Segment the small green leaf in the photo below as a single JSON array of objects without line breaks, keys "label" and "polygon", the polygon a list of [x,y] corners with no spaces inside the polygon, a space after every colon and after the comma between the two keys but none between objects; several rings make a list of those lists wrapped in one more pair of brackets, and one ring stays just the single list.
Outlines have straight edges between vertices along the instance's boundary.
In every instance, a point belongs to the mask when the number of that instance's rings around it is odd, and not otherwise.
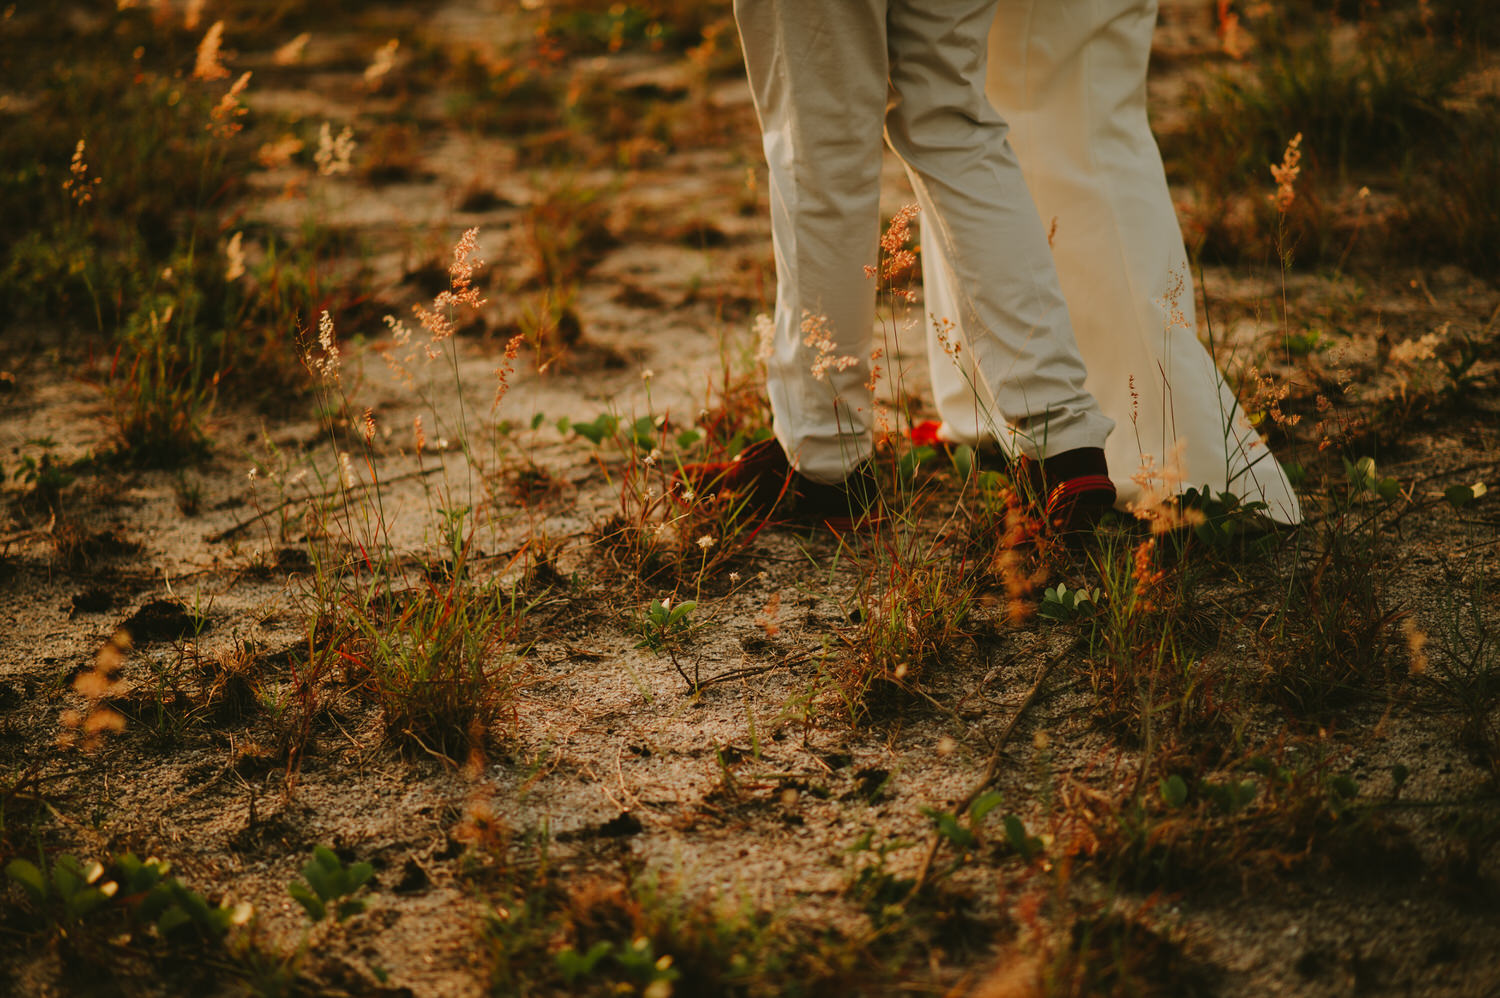
[{"label": "small green leaf", "polygon": [[175,880],[171,883],[174,901],[187,915],[193,922],[201,927],[208,928],[213,925],[213,909],[202,895],[185,887],[180,881]]},{"label": "small green leaf", "polygon": [[1445,498],[1454,509],[1461,509],[1474,500],[1473,490],[1468,485],[1454,485],[1447,488],[1444,492]]},{"label": "small green leaf", "polygon": [[596,419],[588,423],[572,423],[571,428],[573,432],[597,446],[607,437],[613,435],[618,427],[618,419],[609,413],[601,413]]},{"label": "small green leaf", "polygon": [[166,938],[176,930],[189,923],[190,919],[187,913],[180,907],[174,904],[168,907],[155,922],[159,934]]},{"label": "small green leaf", "polygon": [[365,862],[359,862],[351,865],[348,869],[347,884],[348,890],[352,891],[364,885],[373,876],[374,870],[372,864]]},{"label": "small green leaf", "polygon": [[1199,784],[1201,791],[1221,813],[1233,814],[1241,810],[1253,800],[1257,792],[1256,784],[1252,781],[1241,781],[1231,780],[1218,784],[1205,781]]},{"label": "small green leaf", "polygon": [[626,435],[631,444],[641,450],[649,450],[655,446],[658,440],[658,433],[655,421],[650,416],[643,416],[631,424]]},{"label": "small green leaf", "polygon": [[78,890],[83,885],[84,879],[82,872],[78,867],[75,859],[68,855],[62,855],[57,858],[52,865],[51,876],[52,883],[58,894],[66,903]]},{"label": "small green leaf", "polygon": [[1066,623],[1073,615],[1072,609],[1065,601],[1060,591],[1061,587],[1049,588],[1045,591],[1043,600],[1038,609],[1038,614],[1044,618]]},{"label": "small green leaf", "polygon": [[952,464],[961,481],[967,481],[973,473],[975,466],[975,453],[973,448],[966,444],[953,448],[951,455]]},{"label": "small green leaf", "polygon": [[318,897],[325,901],[337,895],[336,887],[331,875],[322,867],[313,863],[309,863],[304,868],[303,875],[306,883]]},{"label": "small green leaf", "polygon": [[23,888],[33,903],[42,904],[47,900],[48,890],[46,879],[40,870],[33,864],[20,858],[11,861],[5,868],[8,877]]},{"label": "small green leaf", "polygon": [[969,831],[960,825],[955,815],[932,808],[923,807],[921,812],[932,821],[938,833],[957,848],[964,850],[972,848],[977,842]]},{"label": "small green leaf", "polygon": [[990,812],[1002,802],[1003,796],[997,791],[991,791],[982,795],[972,802],[969,808],[970,826],[978,826]]},{"label": "small green leaf", "polygon": [[1021,819],[1016,814],[1008,814],[1003,819],[1007,841],[1013,849],[1025,859],[1030,861],[1040,848],[1040,840],[1029,836]]},{"label": "small green leaf", "polygon": [[569,946],[558,952],[555,958],[558,967],[563,976],[565,983],[572,984],[576,979],[592,972],[595,967],[613,948],[613,944],[605,939],[594,943],[585,954],[579,954],[573,947]]},{"label": "small green leaf", "polygon": [[68,899],[67,906],[69,913],[75,917],[81,917],[98,908],[106,899],[105,895],[95,887],[86,887]]},{"label": "small green leaf", "polygon": [[1176,774],[1172,775],[1160,781],[1160,790],[1163,800],[1171,807],[1180,807],[1187,802],[1188,788],[1182,777]]},{"label": "small green leaf", "polygon": [[326,915],[326,909],[322,901],[303,883],[294,881],[288,885],[288,892],[304,909],[313,921],[322,921]]},{"label": "small green leaf", "polygon": [[149,890],[141,901],[136,907],[135,917],[144,922],[155,922],[158,918],[172,903],[170,889],[166,883],[158,883]]},{"label": "small green leaf", "polygon": [[338,903],[336,914],[337,920],[342,921],[365,910],[366,906],[366,902],[362,899],[346,899]]},{"label": "small green leaf", "polygon": [[914,479],[916,473],[922,463],[932,460],[936,455],[937,451],[933,447],[925,445],[913,448],[900,456],[897,465],[897,473],[900,480],[904,482],[909,482]]},{"label": "small green leaf", "polygon": [[123,887],[127,893],[134,893],[136,879],[141,876],[146,867],[133,853],[127,852],[116,857],[114,864]]}]

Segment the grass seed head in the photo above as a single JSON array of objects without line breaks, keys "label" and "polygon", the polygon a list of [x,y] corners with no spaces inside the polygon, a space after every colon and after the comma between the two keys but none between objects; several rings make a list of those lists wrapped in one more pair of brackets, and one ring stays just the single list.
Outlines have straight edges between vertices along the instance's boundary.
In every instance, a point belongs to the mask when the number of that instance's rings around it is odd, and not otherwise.
[{"label": "grass seed head", "polygon": [[331,124],[325,120],[320,127],[318,147],[313,157],[319,174],[325,176],[348,174],[351,170],[352,156],[356,145],[351,127],[345,126],[335,138]]},{"label": "grass seed head", "polygon": [[1301,149],[1302,135],[1299,131],[1289,142],[1283,154],[1281,162],[1270,166],[1270,172],[1278,188],[1271,198],[1279,213],[1284,214],[1290,210],[1295,200],[1295,183],[1300,173]]},{"label": "grass seed head", "polygon": [[231,74],[221,61],[221,47],[224,23],[221,19],[212,24],[198,45],[192,78],[203,81],[212,81],[226,78]]},{"label": "grass seed head", "polygon": [[372,85],[378,84],[395,66],[397,51],[399,47],[399,40],[393,38],[380,47],[376,52],[371,63],[364,71],[364,79],[367,84]]},{"label": "grass seed head", "polygon": [[301,61],[311,37],[310,33],[303,32],[277,48],[273,54],[272,60],[275,65],[282,66],[295,65]]},{"label": "grass seed head", "polygon": [[247,109],[240,99],[252,75],[250,71],[246,71],[240,76],[212,110],[207,128],[216,138],[227,139],[240,131],[244,125],[238,120],[247,113]]},{"label": "grass seed head", "polygon": [[99,177],[88,177],[88,166],[85,156],[85,140],[80,138],[77,143],[70,164],[70,176],[62,185],[77,205],[81,206],[92,200],[94,188],[101,182]]},{"label": "grass seed head", "polygon": [[232,282],[237,280],[246,273],[244,254],[242,244],[243,233],[237,230],[232,236],[226,246],[225,252],[226,264],[224,278],[226,282]]}]

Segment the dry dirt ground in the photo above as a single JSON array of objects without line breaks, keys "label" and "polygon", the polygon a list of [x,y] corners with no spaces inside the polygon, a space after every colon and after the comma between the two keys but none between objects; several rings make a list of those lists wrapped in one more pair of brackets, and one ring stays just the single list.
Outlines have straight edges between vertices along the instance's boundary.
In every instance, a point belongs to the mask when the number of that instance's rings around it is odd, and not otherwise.
[{"label": "dry dirt ground", "polygon": [[[306,218],[357,234],[378,291],[366,324],[341,328],[344,392],[375,417],[374,463],[354,466],[357,501],[342,502],[335,446],[305,393],[287,390],[284,407],[218,409],[212,456],[177,473],[85,462],[49,508],[24,481],[7,482],[0,534],[0,774],[5,842],[12,855],[158,856],[203,894],[254,905],[257,944],[295,963],[307,991],[457,995],[524,990],[495,972],[498,932],[483,927],[545,876],[577,894],[655,880],[672,904],[757,912],[795,938],[828,939],[824,970],[849,960],[846,989],[858,993],[1029,993],[1039,967],[1104,967],[1076,989],[1126,993],[1480,995],[1500,992],[1496,777],[1461,709],[1427,695],[1401,622],[1418,622],[1434,665],[1451,618],[1497,633],[1496,496],[1453,509],[1443,490],[1484,480],[1500,491],[1500,424],[1492,347],[1500,291],[1452,268],[1359,276],[1205,267],[1200,291],[1239,372],[1251,361],[1299,386],[1359,382],[1341,412],[1376,422],[1358,433],[1402,491],[1384,514],[1370,495],[1358,507],[1381,524],[1370,562],[1384,621],[1367,633],[1382,681],[1310,722],[1268,702],[1236,710],[1212,752],[1157,763],[1144,795],[1174,771],[1191,781],[1255,754],[1355,781],[1356,834],[1330,833],[1327,809],[1281,836],[1206,821],[1196,842],[1172,839],[1169,814],[1123,859],[1087,821],[1133,798],[1144,742],[1096,692],[1087,625],[1011,619],[1000,587],[978,593],[964,631],[925,668],[921,695],[855,720],[828,686],[829,661],[855,652],[865,583],[891,564],[881,542],[773,527],[695,587],[642,576],[606,541],[622,495],[653,475],[627,446],[593,445],[555,422],[650,416],[693,425],[726,366],[749,371],[752,316],[768,307],[773,279],[753,116],[744,84],[727,72],[701,86],[665,55],[601,56],[593,70],[680,101],[706,140],[568,174],[526,163],[511,141],[443,128],[444,94],[395,101],[363,86],[362,65],[382,29],[353,26],[312,40],[301,76],[250,92],[256,112],[294,110],[371,137],[398,112],[419,122],[400,178],[318,177],[294,166],[259,174],[243,217],[293,229]],[[416,565],[436,563],[438,508],[478,508],[471,557],[489,571],[533,567],[523,598],[533,601],[508,679],[517,684],[484,749],[464,760],[392,745],[368,696],[331,678],[300,753],[280,717],[317,628],[316,553],[372,539],[376,471],[382,539]],[[75,342],[38,328],[0,343],[0,454],[8,466],[30,441],[49,439],[62,466],[109,449],[100,367]],[[613,236],[576,286],[577,338],[544,370],[528,344],[497,410],[494,371],[533,291],[526,229],[532,208],[563,182],[603,192],[590,209]],[[1281,535],[1268,556],[1206,554],[1180,611],[1212,632],[1181,638],[1225,676],[1261,676],[1284,566],[1315,543]],[[455,365],[423,367],[416,393],[381,362],[389,337],[378,316],[432,296],[423,277],[468,227],[478,226],[484,320],[458,337]],[[117,939],[118,979],[76,954],[65,933],[42,933],[13,885],[0,946],[0,987],[15,995],[189,989],[180,966],[153,978]],[[1392,344],[1446,327],[1491,344],[1462,399],[1400,406],[1403,372],[1380,368]],[[316,844],[375,867],[363,914],[312,929],[286,891]],[[90,707],[71,685],[122,625],[135,639],[113,699],[126,724],[91,751],[62,745],[64,713]],[[991,757],[1002,802],[965,858],[945,839],[926,898],[877,893],[920,869],[939,811],[963,802]],[[518,30],[507,4],[446,4],[422,29],[439,45]],[[642,646],[638,627],[651,600],[698,598],[693,630],[671,654]],[[1338,481],[1338,451],[1317,451],[1315,389],[1298,389],[1301,426],[1276,432],[1278,452]],[[1169,9],[1161,36],[1175,67],[1213,40],[1196,7]],[[919,413],[924,390],[919,341],[909,336],[886,394]],[[1321,327],[1335,347],[1294,358],[1276,350],[1285,315],[1299,328]],[[229,661],[253,675],[248,703],[207,691]],[[457,445],[465,418],[485,451],[479,482]],[[1095,569],[1062,559],[1052,579],[1097,586]],[[1017,816],[1042,853],[1007,840],[998,816]],[[900,526],[927,539],[942,533],[940,512]],[[909,198],[890,163],[886,212]],[[937,495],[959,496],[953,476],[922,473]],[[767,969],[765,994],[806,984]],[[412,425],[420,413],[430,443],[414,455]],[[233,991],[255,976],[235,970],[213,986]],[[954,539],[933,558],[978,556]],[[1496,683],[1494,644],[1476,658]],[[714,681],[694,694],[680,670]]]}]

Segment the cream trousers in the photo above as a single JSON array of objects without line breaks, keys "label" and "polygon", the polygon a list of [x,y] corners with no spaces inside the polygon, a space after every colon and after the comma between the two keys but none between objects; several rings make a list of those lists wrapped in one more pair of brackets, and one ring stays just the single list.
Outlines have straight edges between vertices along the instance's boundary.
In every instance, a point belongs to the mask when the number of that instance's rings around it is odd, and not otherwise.
[{"label": "cream trousers", "polygon": [[873,407],[870,373],[875,314],[874,284],[865,271],[876,264],[882,135],[905,165],[923,211],[925,240],[941,246],[946,303],[969,345],[965,378],[983,386],[986,410],[995,412],[1011,445],[1030,455],[1103,444],[1113,425],[1085,387],[1085,373],[1041,219],[1006,138],[1007,126],[984,96],[986,36],[993,21],[994,0],[736,0],[735,9],[768,164],[777,282],[775,332],[767,379],[777,437],[800,472],[818,481],[836,482],[871,452]]},{"label": "cream trousers", "polygon": [[[1299,503],[1278,463],[1246,419],[1197,335],[1193,283],[1160,157],[1146,117],[1146,72],[1156,14],[1156,0],[1002,0],[988,38],[987,95],[1011,126],[1010,140],[1041,216],[1053,226],[1053,255],[1088,376],[1084,384],[1118,426],[1105,447],[1122,506],[1141,500],[1143,468],[1158,476],[1153,485],[1172,493],[1196,485],[1267,503],[1271,516],[1285,523],[1300,519]],[[928,314],[928,351],[937,408],[949,440],[975,442],[994,434],[1005,440],[1006,403],[991,395],[983,357],[965,349],[972,340],[962,276],[947,239],[924,231],[924,307]],[[957,335],[939,335],[945,318],[955,324]]]}]

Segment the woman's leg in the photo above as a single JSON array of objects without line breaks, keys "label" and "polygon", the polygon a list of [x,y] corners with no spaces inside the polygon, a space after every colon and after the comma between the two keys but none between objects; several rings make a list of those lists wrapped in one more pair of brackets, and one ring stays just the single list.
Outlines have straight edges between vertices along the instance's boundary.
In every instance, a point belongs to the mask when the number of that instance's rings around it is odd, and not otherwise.
[{"label": "woman's leg", "polygon": [[[1011,140],[1043,219],[1053,228],[1053,252],[1093,394],[1119,427],[1105,448],[1123,504],[1139,497],[1131,475],[1148,461],[1161,469],[1176,461],[1182,487],[1203,486],[1267,503],[1274,518],[1292,523],[1301,515],[1294,492],[1264,443],[1246,420],[1197,336],[1192,280],[1161,160],[1147,120],[1145,81],[1156,12],[1155,0],[1003,0],[989,38],[988,96],[1011,123]],[[985,428],[985,400],[966,392],[973,376],[954,363],[930,335],[929,350],[939,411],[954,438],[972,439]],[[957,323],[964,334],[962,315],[953,305],[945,246],[924,237],[924,279],[929,312]]]}]

